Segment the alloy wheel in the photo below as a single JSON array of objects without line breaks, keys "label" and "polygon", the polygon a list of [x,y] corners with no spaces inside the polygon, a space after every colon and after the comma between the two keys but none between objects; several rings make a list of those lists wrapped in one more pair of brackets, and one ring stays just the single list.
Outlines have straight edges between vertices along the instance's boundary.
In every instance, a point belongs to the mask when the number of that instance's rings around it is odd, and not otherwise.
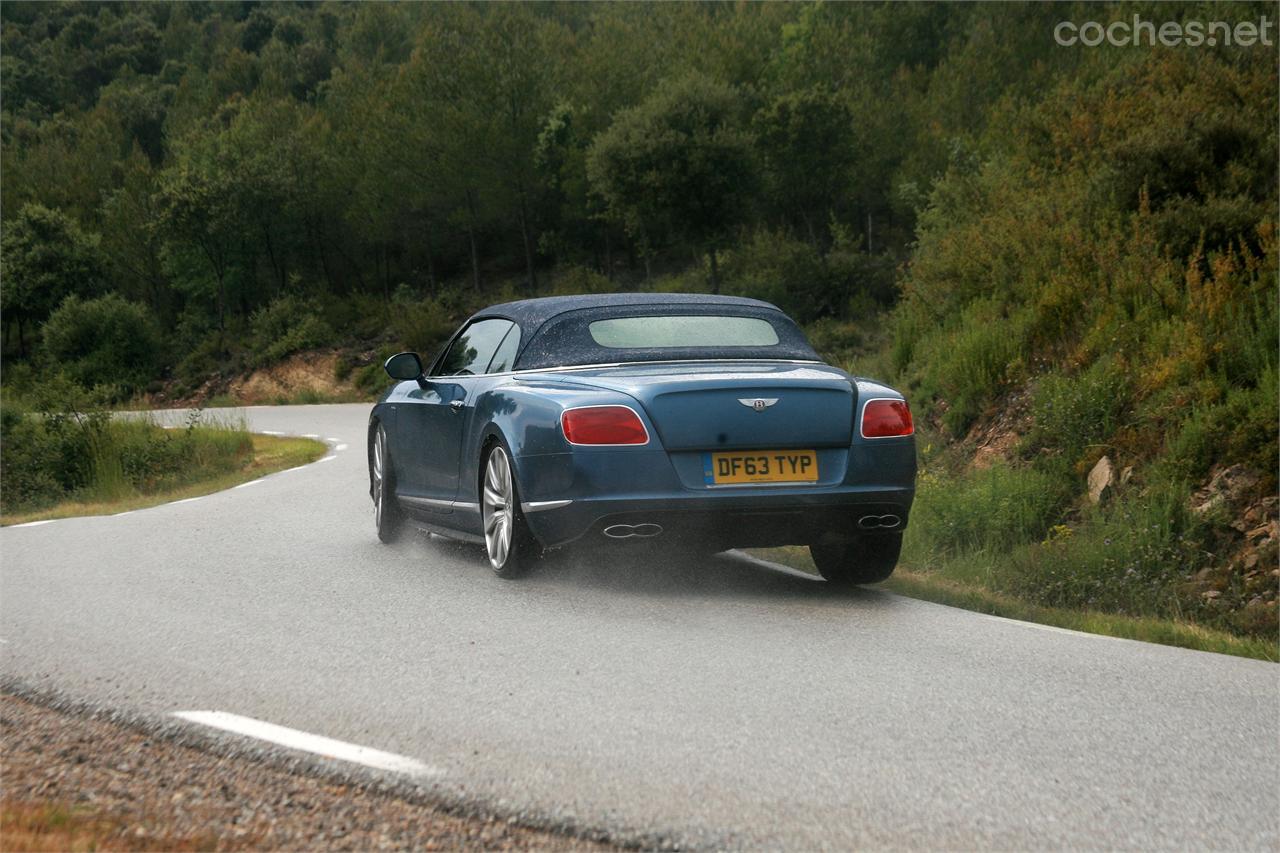
[{"label": "alloy wheel", "polygon": [[514,494],[511,471],[505,451],[500,447],[494,447],[488,458],[482,498],[483,521],[487,554],[494,569],[502,569],[507,562],[511,549],[515,523]]}]

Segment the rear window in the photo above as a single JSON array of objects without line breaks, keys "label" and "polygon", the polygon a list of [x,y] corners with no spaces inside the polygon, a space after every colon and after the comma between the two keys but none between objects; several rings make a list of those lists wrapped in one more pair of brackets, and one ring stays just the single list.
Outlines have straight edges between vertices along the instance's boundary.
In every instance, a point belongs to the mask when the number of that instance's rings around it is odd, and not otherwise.
[{"label": "rear window", "polygon": [[514,367],[520,370],[562,366],[712,359],[820,360],[794,322],[774,307],[712,303],[610,305],[573,310],[552,317],[523,341]]},{"label": "rear window", "polygon": [[592,340],[601,346],[616,349],[654,349],[720,347],[767,347],[779,344],[779,337],[772,324],[766,320],[755,317],[704,315],[623,317],[598,320],[589,324],[588,329]]}]

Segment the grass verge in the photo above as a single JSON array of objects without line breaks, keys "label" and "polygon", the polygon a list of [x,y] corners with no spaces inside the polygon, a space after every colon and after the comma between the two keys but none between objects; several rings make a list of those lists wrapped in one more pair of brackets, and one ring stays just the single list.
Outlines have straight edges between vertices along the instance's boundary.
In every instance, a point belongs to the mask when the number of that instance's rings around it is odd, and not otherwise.
[{"label": "grass verge", "polygon": [[[930,573],[914,571],[901,567],[881,587],[901,595],[992,615],[1096,634],[1271,661],[1280,661],[1280,649],[1275,642],[1256,638],[1246,638],[1187,623],[1152,617],[1136,617],[1042,606],[975,586],[938,577]],[[817,574],[806,548],[792,546],[783,548],[751,549],[752,555],[813,574]]]},{"label": "grass verge", "polygon": [[128,494],[111,500],[66,500],[49,507],[33,511],[0,515],[0,526],[44,520],[83,516],[116,514],[216,492],[283,470],[310,463],[323,456],[327,449],[322,442],[304,438],[281,437],[253,434],[251,438],[253,447],[252,458],[241,468],[198,479],[153,492]]}]

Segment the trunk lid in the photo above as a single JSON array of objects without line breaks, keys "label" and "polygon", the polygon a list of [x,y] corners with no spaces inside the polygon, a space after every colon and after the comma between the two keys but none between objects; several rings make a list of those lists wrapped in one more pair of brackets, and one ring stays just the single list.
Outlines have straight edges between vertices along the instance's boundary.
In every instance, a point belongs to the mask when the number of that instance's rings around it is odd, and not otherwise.
[{"label": "trunk lid", "polygon": [[760,361],[737,363],[642,364],[594,368],[545,376],[563,383],[618,391],[639,400],[657,430],[663,446],[669,451],[762,448],[812,448],[851,445],[857,390],[844,372],[826,365]]}]

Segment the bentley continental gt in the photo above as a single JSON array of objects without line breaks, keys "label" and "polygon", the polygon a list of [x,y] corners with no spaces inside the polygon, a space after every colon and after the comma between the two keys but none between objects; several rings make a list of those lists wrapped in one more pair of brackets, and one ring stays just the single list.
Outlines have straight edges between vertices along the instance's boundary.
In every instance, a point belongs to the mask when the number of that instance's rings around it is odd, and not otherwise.
[{"label": "bentley continental gt", "polygon": [[769,302],[726,296],[636,293],[537,298],[496,305],[470,316],[428,366],[412,351],[393,355],[384,366],[395,383],[373,407],[368,426],[368,469],[377,535],[391,542],[405,525],[484,545],[492,570],[502,578],[524,574],[544,550],[570,545],[608,547],[648,539],[709,553],[732,548],[806,544],[822,577],[839,586],[872,583],[887,578],[895,568],[914,495],[916,464],[912,415],[902,393],[822,362],[795,322]]}]

